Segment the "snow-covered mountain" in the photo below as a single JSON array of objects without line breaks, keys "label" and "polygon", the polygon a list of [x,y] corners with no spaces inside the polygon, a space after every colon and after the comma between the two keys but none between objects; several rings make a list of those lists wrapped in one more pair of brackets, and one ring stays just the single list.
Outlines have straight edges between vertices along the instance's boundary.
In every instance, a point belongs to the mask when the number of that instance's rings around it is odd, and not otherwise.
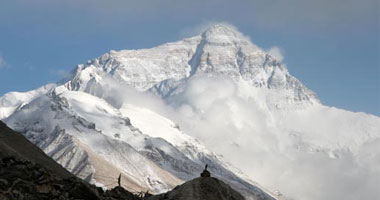
[{"label": "snow-covered mountain", "polygon": [[51,157],[75,174],[89,181],[106,186],[115,186],[118,175],[123,174],[123,186],[134,191],[150,190],[155,193],[162,192],[173,188],[184,181],[198,176],[207,162],[216,176],[228,181],[248,197],[264,199],[273,199],[260,189],[239,177],[240,173],[218,156],[207,149],[193,138],[182,133],[177,125],[171,121],[149,110],[127,104],[118,110],[104,100],[89,94],[77,91],[69,91],[63,85],[53,89],[48,93],[37,98],[25,105],[5,120],[13,129],[22,133],[31,141],[40,147]]},{"label": "snow-covered mountain", "polygon": [[211,27],[200,35],[177,42],[165,44],[151,49],[112,51],[83,65],[79,65],[66,83],[66,87],[71,90],[82,91],[89,93],[99,92],[102,87],[104,76],[108,76],[124,85],[129,85],[140,91],[152,90],[161,96],[166,97],[172,94],[179,85],[191,78],[198,76],[222,76],[230,78],[236,81],[243,81],[257,88],[269,88],[267,102],[270,107],[284,107],[289,104],[293,107],[315,104],[319,102],[314,93],[305,87],[297,79],[290,75],[285,66],[280,63],[266,52],[253,44],[244,36],[229,25],[219,24]]},{"label": "snow-covered mountain", "polygon": [[[51,84],[26,93],[9,93],[0,98],[0,117],[7,125],[20,132],[65,167],[77,175],[103,186],[115,185],[116,179],[121,172],[124,186],[136,191],[149,189],[154,192],[163,192],[185,181],[197,176],[207,162],[213,174],[229,183],[249,199],[281,199],[283,194],[289,198],[302,199],[355,199],[362,197],[368,199],[379,197],[377,191],[379,170],[380,144],[380,117],[361,113],[355,113],[322,105],[315,94],[289,73],[285,65],[257,46],[232,26],[224,24],[215,24],[199,35],[149,49],[112,51],[76,67],[71,76],[56,84]],[[266,190],[252,180],[259,182],[271,190]],[[270,192],[277,189],[282,192]]]}]

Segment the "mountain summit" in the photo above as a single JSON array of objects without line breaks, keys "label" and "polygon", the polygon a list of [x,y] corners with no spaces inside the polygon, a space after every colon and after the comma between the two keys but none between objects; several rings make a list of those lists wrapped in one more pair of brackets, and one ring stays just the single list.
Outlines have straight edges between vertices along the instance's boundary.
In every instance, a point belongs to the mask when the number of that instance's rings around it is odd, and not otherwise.
[{"label": "mountain summit", "polygon": [[246,37],[230,25],[217,24],[212,26],[199,35],[176,42],[166,44],[149,49],[112,51],[77,67],[70,78],[66,80],[65,86],[70,90],[82,91],[92,94],[101,95],[102,85],[106,84],[103,80],[109,77],[123,85],[132,87],[140,91],[152,90],[161,97],[167,97],[188,80],[194,77],[202,76],[213,77],[226,77],[236,82],[250,85],[265,93],[267,97],[267,104],[270,109],[277,108],[303,108],[308,105],[319,104],[319,101],[315,94],[289,73],[285,66],[266,52],[255,45]]},{"label": "mountain summit", "polygon": [[205,31],[201,33],[201,36],[204,42],[217,45],[218,44],[223,44],[242,45],[247,45],[251,43],[248,38],[241,33],[234,27],[230,25],[226,24],[215,24],[206,29]]}]

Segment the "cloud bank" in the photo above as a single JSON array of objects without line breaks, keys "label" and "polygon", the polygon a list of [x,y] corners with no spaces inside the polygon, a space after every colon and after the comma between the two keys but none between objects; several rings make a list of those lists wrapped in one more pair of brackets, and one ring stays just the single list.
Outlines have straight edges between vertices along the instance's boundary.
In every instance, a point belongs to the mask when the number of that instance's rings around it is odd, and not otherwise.
[{"label": "cloud bank", "polygon": [[[236,166],[240,168],[254,180],[267,187],[279,189],[284,195],[296,199],[320,200],[325,199],[375,199],[380,197],[377,189],[380,185],[378,177],[380,177],[380,170],[375,167],[378,163],[375,158],[370,159],[367,164],[362,164],[361,157],[349,152],[338,153],[339,159],[332,158],[324,150],[312,152],[308,149],[318,148],[318,145],[324,146],[327,141],[341,140],[339,135],[334,136],[337,124],[332,123],[326,128],[329,139],[324,140],[322,136],[308,135],[304,137],[290,137],[288,132],[280,128],[280,125],[273,121],[273,116],[261,105],[262,100],[252,95],[248,95],[244,89],[238,86],[234,82],[224,78],[202,78],[192,80],[182,94],[174,100],[184,102],[176,108],[177,114],[176,119],[181,119],[180,124],[185,132],[202,141],[215,151],[223,155]],[[316,118],[321,118],[320,122],[308,118],[303,121],[310,120],[309,130],[317,129],[323,124],[329,123],[329,119],[323,119],[328,113],[321,112]],[[367,147],[368,144],[363,144],[360,148],[369,148],[375,155],[379,156],[379,149],[375,147]],[[296,117],[288,120],[299,122],[300,118]],[[380,141],[373,142],[380,146]],[[300,150],[300,146],[306,148]]]},{"label": "cloud bank", "polygon": [[[184,132],[196,138],[214,151],[222,155],[230,162],[242,170],[254,180],[269,189],[277,189],[284,195],[293,199],[305,199],[312,200],[335,199],[355,200],[360,199],[378,199],[380,195],[378,191],[380,172],[378,168],[378,161],[380,140],[375,140],[370,144],[363,144],[360,148],[362,153],[359,154],[344,150],[336,152],[337,157],[331,157],[331,152],[322,149],[310,151],[316,149],[327,144],[329,139],[319,136],[308,135],[303,137],[301,133],[294,133],[282,128],[277,122],[277,118],[265,108],[259,93],[253,95],[254,88],[238,86],[235,82],[224,77],[199,77],[190,79],[183,91],[165,101],[152,94],[138,92],[131,88],[122,87],[110,78],[106,80],[105,90],[98,93],[118,109],[126,103],[148,108],[178,123]],[[341,141],[340,135],[335,133],[336,128],[329,118],[323,119],[331,113],[322,112],[315,117],[321,121],[311,120],[303,114],[302,119],[290,116],[286,119],[296,124],[302,122],[304,127],[311,130],[326,124],[326,130],[334,130],[325,134],[333,140]],[[337,121],[342,124],[347,122]]]}]

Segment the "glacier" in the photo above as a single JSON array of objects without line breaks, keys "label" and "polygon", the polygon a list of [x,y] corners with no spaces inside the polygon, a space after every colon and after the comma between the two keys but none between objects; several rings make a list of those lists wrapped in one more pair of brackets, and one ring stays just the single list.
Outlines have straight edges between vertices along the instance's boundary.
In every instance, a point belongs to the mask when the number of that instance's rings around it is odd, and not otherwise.
[{"label": "glacier", "polygon": [[209,164],[212,174],[227,182],[249,199],[375,199],[380,197],[378,191],[380,171],[380,118],[369,114],[352,112],[323,105],[315,94],[289,73],[285,64],[254,44],[234,27],[227,24],[214,24],[199,35],[148,49],[111,51],[84,64],[79,65],[63,80],[26,93],[12,92],[0,97],[0,119],[15,130],[20,132],[58,162],[79,177],[104,187],[115,186],[118,175],[122,174],[124,187],[133,191],[149,190],[155,193],[164,192],[187,180],[198,176],[205,163]]}]

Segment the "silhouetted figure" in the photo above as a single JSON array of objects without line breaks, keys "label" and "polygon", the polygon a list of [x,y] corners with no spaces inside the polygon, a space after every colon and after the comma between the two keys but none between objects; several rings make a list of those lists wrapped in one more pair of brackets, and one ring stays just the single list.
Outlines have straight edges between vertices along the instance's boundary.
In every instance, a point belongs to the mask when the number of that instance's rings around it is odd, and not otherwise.
[{"label": "silhouetted figure", "polygon": [[118,186],[121,187],[121,172],[118,178]]},{"label": "silhouetted figure", "polygon": [[201,177],[210,177],[210,173],[207,169],[208,165],[206,163],[205,168],[201,174],[200,173]]}]

